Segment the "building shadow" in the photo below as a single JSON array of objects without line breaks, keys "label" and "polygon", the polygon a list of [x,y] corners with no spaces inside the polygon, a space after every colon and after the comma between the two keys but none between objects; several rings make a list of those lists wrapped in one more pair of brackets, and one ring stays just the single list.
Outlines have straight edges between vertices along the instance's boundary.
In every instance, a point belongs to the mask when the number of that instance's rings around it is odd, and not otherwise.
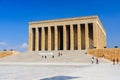
[{"label": "building shadow", "polygon": [[65,76],[53,76],[55,77],[45,78],[39,80],[67,80],[79,78],[81,77],[77,77]]}]

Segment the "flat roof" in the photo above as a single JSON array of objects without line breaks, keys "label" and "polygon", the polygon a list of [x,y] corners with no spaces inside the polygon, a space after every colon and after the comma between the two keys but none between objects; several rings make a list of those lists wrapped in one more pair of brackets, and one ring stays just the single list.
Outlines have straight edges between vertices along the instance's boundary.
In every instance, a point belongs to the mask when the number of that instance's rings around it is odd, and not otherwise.
[{"label": "flat roof", "polygon": [[38,23],[42,23],[55,22],[67,21],[74,20],[87,19],[89,19],[94,18],[99,19],[98,16],[82,16],[84,17],[79,17],[67,18],[55,19],[50,20],[46,20],[34,21],[29,22],[29,24]]},{"label": "flat roof", "polygon": [[105,34],[106,36],[106,32],[98,16],[96,15],[93,16],[86,16],[78,17],[68,18],[54,19],[50,20],[46,20],[34,21],[29,22],[29,26],[31,24],[40,24],[45,23],[58,22],[68,21],[77,20],[90,19],[97,19],[98,23],[102,26],[98,26],[101,27],[101,28]]}]

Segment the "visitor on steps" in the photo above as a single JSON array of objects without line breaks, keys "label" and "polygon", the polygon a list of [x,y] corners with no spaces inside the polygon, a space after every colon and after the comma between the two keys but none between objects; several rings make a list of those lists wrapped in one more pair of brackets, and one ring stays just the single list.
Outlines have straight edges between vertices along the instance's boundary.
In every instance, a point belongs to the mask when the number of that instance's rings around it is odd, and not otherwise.
[{"label": "visitor on steps", "polygon": [[119,63],[119,61],[117,57],[116,61],[118,65]]},{"label": "visitor on steps", "polygon": [[60,55],[62,56],[62,51]]},{"label": "visitor on steps", "polygon": [[98,58],[96,58],[96,64],[100,63],[99,62]]},{"label": "visitor on steps", "polygon": [[115,59],[113,59],[113,65],[115,65]]},{"label": "visitor on steps", "polygon": [[91,59],[92,65],[94,62],[94,57],[92,57]]},{"label": "visitor on steps", "polygon": [[58,52],[58,56],[60,56],[60,52]]}]

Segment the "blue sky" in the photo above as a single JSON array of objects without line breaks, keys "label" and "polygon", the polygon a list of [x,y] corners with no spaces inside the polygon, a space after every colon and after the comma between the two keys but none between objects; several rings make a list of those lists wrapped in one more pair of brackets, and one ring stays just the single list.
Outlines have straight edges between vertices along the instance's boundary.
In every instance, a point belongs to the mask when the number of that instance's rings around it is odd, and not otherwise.
[{"label": "blue sky", "polygon": [[5,49],[3,48],[9,49],[13,48],[13,49],[21,51],[23,51],[27,49],[28,39],[28,22],[32,21],[41,20],[55,19],[62,18],[76,17],[81,16],[98,15],[106,30],[107,34],[107,47],[109,47],[120,46],[120,23],[120,1],[118,0],[78,0],[0,0],[0,50]]}]

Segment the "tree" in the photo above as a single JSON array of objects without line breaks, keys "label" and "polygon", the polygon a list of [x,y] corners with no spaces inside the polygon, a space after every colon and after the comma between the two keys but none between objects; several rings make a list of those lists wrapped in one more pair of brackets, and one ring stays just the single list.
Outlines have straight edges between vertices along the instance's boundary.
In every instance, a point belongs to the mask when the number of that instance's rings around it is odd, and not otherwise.
[{"label": "tree", "polygon": [[114,48],[118,48],[118,46],[114,46]]}]

